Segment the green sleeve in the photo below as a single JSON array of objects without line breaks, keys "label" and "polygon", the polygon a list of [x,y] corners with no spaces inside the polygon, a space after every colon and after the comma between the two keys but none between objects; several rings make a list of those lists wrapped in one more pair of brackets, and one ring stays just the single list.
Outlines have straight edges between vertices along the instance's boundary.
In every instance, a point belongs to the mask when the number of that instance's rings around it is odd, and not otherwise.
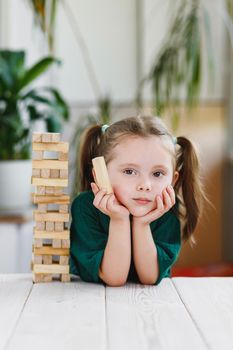
[{"label": "green sleeve", "polygon": [[101,226],[100,223],[98,211],[93,205],[93,198],[92,194],[87,192],[83,192],[76,198],[72,204],[71,211],[72,215],[71,234],[71,273],[78,274],[82,280],[89,282],[103,282],[98,276],[99,269],[107,242],[107,234]]},{"label": "green sleeve", "polygon": [[157,249],[157,253],[159,269],[159,276],[155,284],[159,284],[161,280],[165,277],[170,277],[170,270],[172,266],[175,262],[178,256],[181,246],[181,235],[180,222],[179,220],[172,210],[171,210],[163,215],[160,219],[156,220],[156,225],[151,224],[151,229],[153,238]]}]

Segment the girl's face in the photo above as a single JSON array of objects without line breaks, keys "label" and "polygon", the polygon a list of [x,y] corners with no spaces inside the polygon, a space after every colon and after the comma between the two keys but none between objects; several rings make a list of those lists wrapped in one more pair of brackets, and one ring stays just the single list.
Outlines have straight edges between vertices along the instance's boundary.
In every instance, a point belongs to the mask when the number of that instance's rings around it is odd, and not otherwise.
[{"label": "girl's face", "polygon": [[143,216],[152,210],[156,208],[156,196],[161,195],[163,190],[169,185],[174,185],[178,177],[178,172],[174,170],[174,147],[171,142],[167,141],[157,136],[151,136],[146,138],[129,136],[130,137],[123,137],[119,143],[113,150],[113,159],[108,163],[107,167],[111,183],[115,194],[117,198],[129,211],[134,216]]}]

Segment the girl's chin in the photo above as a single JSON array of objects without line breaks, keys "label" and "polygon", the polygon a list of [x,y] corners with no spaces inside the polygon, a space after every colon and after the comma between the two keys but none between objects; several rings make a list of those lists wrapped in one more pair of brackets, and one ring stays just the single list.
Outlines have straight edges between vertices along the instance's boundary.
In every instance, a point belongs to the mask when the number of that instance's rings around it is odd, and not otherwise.
[{"label": "girl's chin", "polygon": [[151,209],[149,210],[145,208],[133,208],[130,210],[129,208],[130,214],[131,214],[136,217],[139,217],[144,216],[150,212],[151,210]]}]

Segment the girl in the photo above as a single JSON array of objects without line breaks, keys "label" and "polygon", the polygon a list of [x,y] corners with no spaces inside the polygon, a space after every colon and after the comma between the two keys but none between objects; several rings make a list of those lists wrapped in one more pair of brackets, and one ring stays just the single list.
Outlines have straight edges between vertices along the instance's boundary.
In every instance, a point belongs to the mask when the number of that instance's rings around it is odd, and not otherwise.
[{"label": "girl", "polygon": [[[91,126],[84,134],[80,151],[80,188],[81,192],[72,203],[71,246],[71,273],[79,275],[84,281],[105,283],[110,286],[120,286],[129,281],[145,284],[157,284],[165,277],[169,277],[171,268],[178,256],[181,246],[181,242],[191,238],[200,214],[200,205],[204,195],[202,191],[199,179],[199,162],[193,146],[187,138],[183,137],[174,138],[167,130],[159,118],[155,117],[138,116],[121,120],[109,126]],[[92,169],[92,158],[104,155],[114,194],[106,194],[106,190],[98,188],[94,181],[95,175]],[[182,232],[180,219],[183,218]]]}]

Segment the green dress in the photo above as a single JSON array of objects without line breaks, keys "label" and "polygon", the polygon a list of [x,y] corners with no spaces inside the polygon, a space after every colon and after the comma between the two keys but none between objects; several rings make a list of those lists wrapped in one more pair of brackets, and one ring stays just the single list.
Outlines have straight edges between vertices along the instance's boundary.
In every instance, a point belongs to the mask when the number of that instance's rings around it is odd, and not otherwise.
[{"label": "green dress", "polygon": [[[71,211],[72,215],[71,232],[71,246],[70,271],[72,274],[79,275],[82,280],[89,282],[104,283],[99,276],[98,273],[108,238],[109,226],[110,218],[97,209],[93,204],[94,195],[91,190],[79,194],[72,203]],[[164,277],[170,277],[170,270],[177,258],[180,250],[181,244],[180,222],[172,209],[158,219],[152,222],[150,226],[154,242],[156,246],[159,266],[159,276],[155,284],[157,285]],[[133,259],[131,257],[131,263],[127,281],[132,282],[140,283],[135,267]]]}]

